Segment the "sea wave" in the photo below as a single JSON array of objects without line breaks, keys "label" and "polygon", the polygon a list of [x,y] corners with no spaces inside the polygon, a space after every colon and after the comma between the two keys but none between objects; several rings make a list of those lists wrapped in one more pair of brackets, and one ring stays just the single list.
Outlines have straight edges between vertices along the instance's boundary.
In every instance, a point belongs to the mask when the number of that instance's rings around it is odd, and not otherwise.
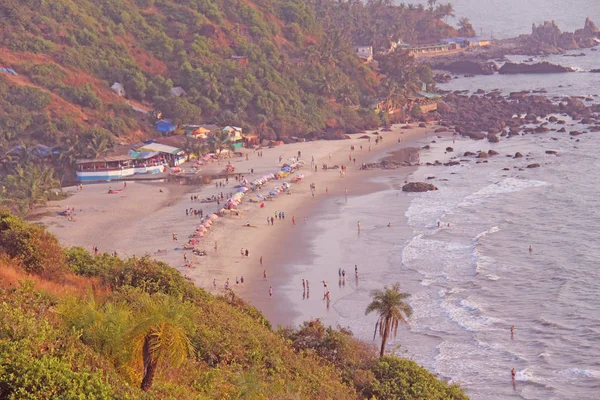
[{"label": "sea wave", "polygon": [[574,377],[578,377],[591,378],[600,379],[600,370],[588,369],[575,368],[572,368],[568,369],[559,371],[559,374],[564,375],[566,375]]},{"label": "sea wave", "polygon": [[543,181],[520,179],[509,177],[489,185],[470,195],[463,199],[458,206],[463,207],[470,207],[481,204],[486,199],[497,195],[513,193],[532,188],[548,185],[548,182]]}]

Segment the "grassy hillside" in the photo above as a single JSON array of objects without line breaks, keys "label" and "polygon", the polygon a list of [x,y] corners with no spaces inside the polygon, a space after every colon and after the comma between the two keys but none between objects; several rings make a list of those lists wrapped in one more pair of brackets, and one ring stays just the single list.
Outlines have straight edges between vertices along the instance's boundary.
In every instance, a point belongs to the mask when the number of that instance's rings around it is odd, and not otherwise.
[{"label": "grassy hillside", "polygon": [[275,332],[259,312],[231,294],[215,297],[195,287],[176,271],[163,263],[144,258],[120,259],[107,254],[93,256],[81,248],[62,249],[50,234],[7,213],[0,213],[0,399],[43,399],[66,398],[99,399],[367,399],[467,399],[459,387],[447,385],[413,362],[393,357],[376,358],[375,349],[354,339],[349,331],[326,328],[318,321],[311,321],[296,329],[285,329]]}]

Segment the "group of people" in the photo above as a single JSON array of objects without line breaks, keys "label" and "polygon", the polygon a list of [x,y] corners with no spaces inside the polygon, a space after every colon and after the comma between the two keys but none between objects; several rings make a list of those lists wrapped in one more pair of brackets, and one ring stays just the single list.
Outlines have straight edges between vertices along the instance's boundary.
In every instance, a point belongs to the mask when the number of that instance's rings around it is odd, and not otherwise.
[{"label": "group of people", "polygon": [[[269,217],[268,215],[267,218],[267,225],[274,225],[274,222],[276,219],[283,220],[285,219],[285,212],[279,212],[275,211],[274,214],[274,216]],[[295,220],[294,217],[292,222],[295,223]]]}]

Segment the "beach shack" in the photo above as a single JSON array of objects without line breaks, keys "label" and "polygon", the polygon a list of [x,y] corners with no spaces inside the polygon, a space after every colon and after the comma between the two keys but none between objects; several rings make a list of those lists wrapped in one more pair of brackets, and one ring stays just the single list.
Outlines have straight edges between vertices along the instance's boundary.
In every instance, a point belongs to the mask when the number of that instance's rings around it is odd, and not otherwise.
[{"label": "beach shack", "polygon": [[167,145],[163,144],[151,140],[146,142],[140,147],[134,150],[139,153],[157,153],[162,158],[163,162],[171,166],[177,166],[181,164],[186,161],[185,153],[182,149]]},{"label": "beach shack", "polygon": [[158,131],[164,134],[168,134],[175,131],[176,127],[169,118],[165,120],[160,120],[156,122],[156,127]]},{"label": "beach shack", "polygon": [[76,161],[76,176],[79,181],[109,181],[115,179],[120,179],[135,175],[135,169],[132,156],[126,155],[118,155],[116,156],[109,156],[93,159],[81,159]]},{"label": "beach shack", "polygon": [[406,109],[408,113],[413,107],[418,106],[423,114],[425,114],[437,110],[437,106],[440,99],[440,95],[433,93],[428,92],[425,84],[423,82],[422,86],[422,90],[413,96],[409,97]]},{"label": "beach shack", "polygon": [[244,147],[249,148],[250,148],[254,146],[258,146],[260,143],[259,137],[258,135],[254,133],[249,133],[251,134],[244,134],[243,137]]},{"label": "beach shack", "polygon": [[477,36],[473,37],[466,38],[468,45],[468,47],[489,47],[491,44],[491,39],[487,37],[481,36]]},{"label": "beach shack", "polygon": [[221,130],[228,135],[228,140],[231,144],[235,151],[243,146],[244,140],[242,133],[242,128],[238,127],[227,126]]},{"label": "beach shack", "polygon": [[199,125],[183,125],[184,134],[187,136],[202,140],[206,140],[210,134],[217,132],[220,128],[219,126],[211,124],[203,124]]},{"label": "beach shack", "polygon": [[417,46],[410,48],[410,53],[413,55],[434,54],[438,53],[442,53],[446,52],[450,50],[450,46],[446,43],[442,43],[438,44],[433,44],[429,45]]}]

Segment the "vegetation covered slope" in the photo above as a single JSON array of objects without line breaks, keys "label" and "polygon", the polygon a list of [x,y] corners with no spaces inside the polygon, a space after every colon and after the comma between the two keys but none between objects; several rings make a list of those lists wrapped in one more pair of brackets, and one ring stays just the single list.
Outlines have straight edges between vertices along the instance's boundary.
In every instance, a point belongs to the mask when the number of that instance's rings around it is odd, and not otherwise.
[{"label": "vegetation covered slope", "polygon": [[449,386],[411,361],[390,357],[378,359],[373,348],[352,338],[350,331],[326,328],[318,321],[307,322],[298,329],[283,329],[275,333],[259,312],[230,295],[215,297],[195,287],[171,267],[147,258],[122,260],[107,254],[93,256],[81,248],[61,249],[53,237],[40,228],[26,223],[7,213],[0,213],[0,399],[21,399],[83,398],[88,399],[235,399],[467,399],[458,386]]},{"label": "vegetation covered slope", "polygon": [[[353,44],[372,45],[376,51],[389,50],[390,44],[400,39],[414,42],[435,40],[455,33],[442,19],[452,14],[452,5],[444,4],[428,7],[396,6],[387,1],[281,0],[5,0],[0,3],[0,65],[14,69],[18,75],[0,72],[0,167],[3,176],[18,175],[14,166],[23,167],[25,177],[38,175],[30,162],[50,162],[60,182],[72,173],[75,158],[103,156],[117,142],[129,142],[157,134],[153,124],[159,114],[179,124],[204,122],[240,126],[268,139],[284,139],[295,136],[322,138],[329,127],[346,133],[377,126],[383,122],[370,108],[375,100],[382,98],[398,103],[405,96],[419,89],[421,82],[434,84],[428,67],[415,67],[410,56],[401,51],[376,57],[380,67],[364,63],[356,55]],[[57,181],[18,179],[10,182],[3,194],[20,203],[19,210],[46,197],[43,193]],[[40,143],[47,146],[59,146],[53,157],[43,151],[35,160],[27,150]],[[39,193],[10,194],[32,184],[40,188]],[[122,84],[126,98],[119,97],[109,89],[116,82]],[[172,87],[182,87],[186,93],[183,97],[170,97]]]}]

